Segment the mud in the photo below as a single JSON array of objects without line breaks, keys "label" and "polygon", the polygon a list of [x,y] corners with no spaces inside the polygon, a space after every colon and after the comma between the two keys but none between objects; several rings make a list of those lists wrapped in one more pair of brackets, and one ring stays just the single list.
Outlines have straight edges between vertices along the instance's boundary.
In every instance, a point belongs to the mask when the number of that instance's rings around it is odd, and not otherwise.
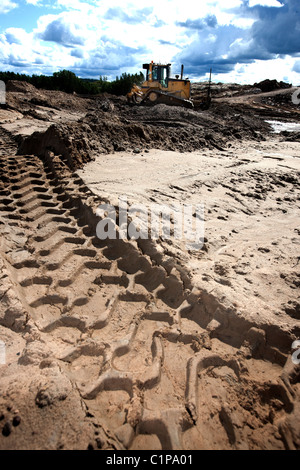
[{"label": "mud", "polygon": [[[58,94],[56,100],[51,92],[30,89],[8,92],[6,109],[1,109],[0,194],[0,268],[1,274],[0,338],[6,345],[5,364],[1,364],[0,449],[175,449],[300,449],[299,406],[299,368],[292,360],[292,343],[300,337],[299,308],[299,142],[289,141],[290,133],[273,134],[268,122],[281,113],[281,120],[299,121],[299,109],[290,105],[284,95],[294,90],[278,90],[280,107],[265,104],[266,94],[242,88],[230,98],[223,85],[207,112],[158,105],[152,108],[129,108],[123,98],[108,96],[89,98]],[[202,250],[190,250],[178,240],[101,240],[96,236],[97,208],[103,202],[113,202],[124,192],[134,202],[169,204],[173,201],[206,204],[206,229]]]},{"label": "mud", "polygon": [[[124,97],[103,96],[90,99],[48,91],[32,91],[32,85],[26,93],[16,92],[9,92],[7,97],[8,109],[11,113],[11,122],[4,124],[4,128],[13,134],[18,140],[20,154],[30,154],[34,151],[40,156],[44,156],[48,149],[62,156],[72,169],[78,168],[101,153],[108,153],[153,148],[178,151],[191,151],[206,147],[220,149],[230,142],[247,138],[263,140],[263,133],[269,129],[268,125],[251,113],[244,113],[242,118],[236,109],[215,101],[210,110],[204,112],[160,104],[153,108],[129,107]],[[195,90],[195,99],[199,95]],[[24,119],[19,119],[21,112]]]}]

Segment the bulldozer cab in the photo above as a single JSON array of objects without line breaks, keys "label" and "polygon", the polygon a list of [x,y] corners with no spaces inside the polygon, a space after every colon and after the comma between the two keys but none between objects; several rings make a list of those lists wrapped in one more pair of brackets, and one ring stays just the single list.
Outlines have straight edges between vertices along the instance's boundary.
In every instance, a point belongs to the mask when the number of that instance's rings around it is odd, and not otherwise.
[{"label": "bulldozer cab", "polygon": [[170,70],[171,64],[162,65],[151,62],[150,64],[143,64],[143,69],[146,69],[146,81],[149,82],[158,81],[164,89],[168,87],[168,82],[170,75]]}]

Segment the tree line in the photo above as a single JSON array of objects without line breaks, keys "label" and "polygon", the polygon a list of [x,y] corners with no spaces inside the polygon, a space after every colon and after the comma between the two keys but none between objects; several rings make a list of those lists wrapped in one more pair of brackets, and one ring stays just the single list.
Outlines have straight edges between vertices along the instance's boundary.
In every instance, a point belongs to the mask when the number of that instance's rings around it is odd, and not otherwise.
[{"label": "tree line", "polygon": [[127,94],[134,84],[140,85],[144,80],[144,76],[142,72],[134,74],[124,73],[113,81],[108,81],[107,77],[100,76],[99,80],[85,79],[77,77],[75,73],[67,70],[63,70],[52,74],[52,76],[38,75],[33,74],[33,76],[11,72],[0,72],[0,79],[6,83],[10,80],[24,81],[29,83],[40,89],[63,91],[69,93],[96,95],[104,92],[118,96]]}]

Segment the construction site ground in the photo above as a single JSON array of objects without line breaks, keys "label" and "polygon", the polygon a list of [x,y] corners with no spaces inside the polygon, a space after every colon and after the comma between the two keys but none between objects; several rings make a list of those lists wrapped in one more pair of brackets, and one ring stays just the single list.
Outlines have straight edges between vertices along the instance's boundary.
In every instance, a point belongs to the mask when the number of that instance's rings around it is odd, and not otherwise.
[{"label": "construction site ground", "polygon": [[[212,87],[212,104],[208,110],[189,109],[161,104],[151,107],[128,106],[125,98],[106,95],[87,97],[37,89],[23,82],[7,83],[6,105],[0,107],[0,441],[1,450],[76,450],[94,449],[127,450],[300,450],[300,350],[300,304],[299,300],[300,270],[299,184],[300,168],[300,107],[291,101],[295,88],[277,89],[263,93],[257,88],[217,84]],[[117,208],[121,197],[126,197],[129,206],[204,206],[204,237],[202,246],[194,247],[177,237],[100,239],[97,235],[100,205],[107,204]],[[193,84],[194,101],[201,100],[201,84]]]}]

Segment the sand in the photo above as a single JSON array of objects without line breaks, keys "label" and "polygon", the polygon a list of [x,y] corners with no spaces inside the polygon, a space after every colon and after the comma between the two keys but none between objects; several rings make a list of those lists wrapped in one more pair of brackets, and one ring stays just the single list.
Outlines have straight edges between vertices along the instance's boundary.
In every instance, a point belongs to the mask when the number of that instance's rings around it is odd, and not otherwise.
[{"label": "sand", "polygon": [[[214,109],[207,114],[175,109],[173,114],[161,104],[158,109],[159,123],[154,124],[155,111],[130,110],[124,123],[125,105],[116,98],[104,98],[90,117],[90,102],[79,103],[77,118],[71,122],[66,114],[60,127],[52,120],[42,121],[43,129],[38,129],[39,118],[32,116],[32,133],[21,131],[28,128],[25,118],[15,115],[8,128],[8,113],[24,113],[25,101],[15,93],[10,101],[20,99],[19,110],[4,110],[1,129],[0,246],[0,339],[6,350],[0,366],[1,387],[0,408],[0,449],[100,449],[125,450],[260,449],[300,449],[299,406],[299,368],[292,344],[300,338],[299,286],[300,280],[299,225],[299,191],[300,143],[290,135],[273,133],[265,122],[271,115],[256,117],[247,108],[240,108],[240,119],[225,125],[226,115],[219,116],[214,132],[209,138],[203,122],[213,122]],[[98,239],[96,230],[101,219],[97,210],[104,203],[117,208],[120,196],[126,196],[129,208],[132,204],[198,207],[204,205],[203,245],[196,248],[173,236],[155,239]],[[184,136],[183,132],[198,126],[203,137]],[[119,129],[118,151],[110,151],[114,137]],[[149,138],[160,129],[162,138],[155,143]],[[100,125],[106,130],[105,137],[96,138]],[[297,122],[297,111],[292,111],[290,122]],[[94,153],[90,153],[91,139],[95,139]],[[43,99],[51,103],[49,95],[43,91]],[[104,112],[105,99],[112,104]],[[234,117],[235,103],[229,112]]]}]

